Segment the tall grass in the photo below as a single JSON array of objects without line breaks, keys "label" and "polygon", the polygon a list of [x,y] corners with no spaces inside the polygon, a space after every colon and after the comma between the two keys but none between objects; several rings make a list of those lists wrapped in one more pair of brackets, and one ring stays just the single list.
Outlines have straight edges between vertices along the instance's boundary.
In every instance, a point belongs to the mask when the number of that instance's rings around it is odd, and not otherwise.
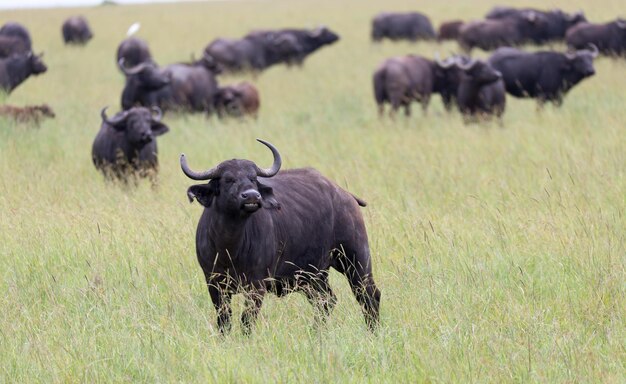
[{"label": "tall grass", "polygon": [[[436,96],[426,117],[415,107],[412,119],[378,120],[371,90],[371,72],[385,57],[413,52],[428,56],[457,48],[454,44],[408,43],[373,45],[369,42],[369,20],[377,11],[419,9],[431,15],[435,24],[450,18],[478,18],[493,5],[487,1],[413,2],[321,1],[223,2],[2,12],[0,21],[19,20],[31,29],[36,50],[44,50],[49,73],[27,80],[6,101],[16,105],[49,103],[58,115],[37,129],[0,120],[0,307],[0,382],[200,382],[561,382],[620,383],[626,376],[626,200],[625,61],[596,59],[597,74],[572,90],[561,109],[549,107],[537,114],[534,102],[508,98],[503,130],[495,124],[464,126],[458,113],[446,114]],[[267,167],[272,155],[254,140],[257,136],[273,142],[282,153],[285,169],[311,165],[370,203],[363,210],[369,233],[376,279],[382,291],[382,329],[370,335],[345,279],[333,271],[330,280],[339,301],[326,327],[313,327],[314,310],[301,295],[266,299],[256,329],[250,337],[244,337],[236,321],[231,335],[220,337],[195,253],[194,232],[202,207],[187,202],[185,191],[191,183],[178,168],[178,155],[185,151],[193,168],[204,168],[234,157],[251,159]],[[328,25],[342,35],[342,41],[311,56],[302,70],[276,66],[253,80],[261,92],[262,108],[258,121],[223,121],[198,115],[165,116],[171,132],[159,138],[160,186],[154,191],[146,181],[133,191],[105,183],[90,161],[90,146],[100,124],[99,109],[108,104],[117,110],[124,79],[115,67],[114,52],[130,23],[141,21],[140,37],[148,40],[158,63],[184,61],[216,36],[240,36],[252,28]],[[82,12],[91,22],[96,37],[84,48],[63,47],[59,28],[65,16]],[[571,10],[584,7],[590,20],[610,20],[624,10],[620,0],[594,2],[557,0],[549,4]],[[234,300],[234,314],[242,313],[242,298]],[[220,77],[220,83],[236,82],[240,77]],[[528,5],[549,6],[533,0]]]}]

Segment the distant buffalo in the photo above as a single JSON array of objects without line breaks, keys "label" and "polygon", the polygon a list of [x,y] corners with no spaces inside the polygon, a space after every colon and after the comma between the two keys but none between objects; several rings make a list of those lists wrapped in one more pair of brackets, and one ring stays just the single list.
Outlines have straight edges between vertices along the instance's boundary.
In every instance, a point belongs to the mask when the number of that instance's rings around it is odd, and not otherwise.
[{"label": "distant buffalo", "polygon": [[32,75],[38,75],[47,71],[47,67],[42,60],[43,53],[38,55],[36,55],[29,51],[28,53],[22,54],[17,54],[0,60],[0,89],[7,93],[11,93],[15,88]]},{"label": "distant buffalo", "polygon": [[436,36],[434,29],[430,20],[426,15],[418,12],[412,12],[410,13],[381,13],[374,17],[372,21],[372,29],[371,36],[373,41],[378,42],[385,38],[392,40],[408,40],[412,41],[423,40],[434,40]]},{"label": "distant buffalo", "polygon": [[280,153],[271,143],[259,140],[272,151],[275,160],[270,168],[260,168],[252,161],[240,159],[227,160],[207,170],[198,172],[190,169],[183,154],[180,159],[182,171],[191,179],[207,182],[188,187],[187,194],[190,201],[197,200],[204,208],[196,233],[196,255],[203,272],[212,303],[217,313],[217,324],[220,332],[227,332],[231,326],[231,297],[243,292],[246,302],[241,320],[244,332],[249,333],[259,313],[266,293],[273,293],[279,297],[292,292],[302,292],[315,307],[322,320],[329,315],[337,301],[328,281],[330,267],[346,276],[353,293],[361,307],[368,327],[373,331],[379,323],[380,292],[376,286],[372,272],[372,263],[365,224],[360,209],[366,203],[311,168],[295,169],[279,172],[282,164]]},{"label": "distant buffalo", "polygon": [[495,116],[500,119],[500,123],[502,123],[501,117],[505,109],[505,89],[501,74],[487,63],[481,60],[472,59],[467,63],[457,62],[458,67],[462,70],[462,74],[457,96],[459,108],[466,122],[470,122],[479,119],[483,119]]},{"label": "distant buffalo", "polygon": [[5,58],[15,54],[21,54],[29,52],[32,50],[32,42],[29,31],[21,24],[14,22],[8,22],[0,28],[0,58]]},{"label": "distant buffalo", "polygon": [[119,63],[123,59],[125,66],[132,67],[144,62],[152,61],[152,56],[147,43],[143,40],[135,37],[129,37],[119,44],[116,56],[116,63]]},{"label": "distant buffalo", "polygon": [[169,128],[160,121],[162,115],[160,110],[154,106],[152,110],[143,107],[133,108],[129,110],[120,112],[111,118],[106,117],[106,107],[101,110],[102,125],[92,145],[92,159],[96,168],[102,172],[108,178],[126,182],[133,177],[147,177],[154,178],[158,169],[157,148],[156,137],[168,132]]},{"label": "distant buffalo", "polygon": [[453,21],[443,22],[438,29],[437,38],[439,41],[448,40],[457,40],[458,38],[461,26],[465,23],[461,20],[455,20]]},{"label": "distant buffalo", "polygon": [[622,19],[617,20],[604,24],[599,24],[581,23],[567,31],[566,40],[568,46],[575,49],[583,49],[587,47],[591,44],[595,45],[601,53],[608,55],[616,55],[618,56],[626,54],[626,20]]},{"label": "distant buffalo", "polygon": [[72,16],[65,21],[62,26],[62,33],[65,44],[77,44],[81,45],[85,44],[93,37],[93,33],[92,33],[87,21],[84,16]]},{"label": "distant buffalo", "polygon": [[582,80],[595,74],[593,59],[597,56],[598,52],[594,46],[590,49],[573,52],[563,53],[548,51],[544,51],[529,53],[511,48],[502,48],[496,51],[488,60],[489,64],[501,72],[508,93],[516,97],[523,98],[528,97],[537,99],[540,105],[548,101],[552,102],[559,107],[562,103],[563,98],[567,92]]},{"label": "distant buffalo", "polygon": [[557,9],[546,11],[530,8],[519,9],[508,7],[495,7],[486,15],[487,19],[524,19],[530,14],[535,14],[537,18],[543,21],[542,23],[537,23],[534,28],[525,30],[525,40],[537,44],[542,44],[554,41],[563,41],[567,30],[576,24],[587,21],[582,11],[571,14],[566,13],[561,10]]},{"label": "distant buffalo", "polygon": [[122,94],[121,104],[123,109],[129,109],[136,105],[147,106],[158,106],[165,110],[180,110],[212,112],[214,104],[214,98],[218,87],[214,72],[201,62],[197,64],[176,63],[160,68],[151,61],[141,63],[133,67],[127,68],[122,58],[119,63],[119,67],[127,77],[126,84]]},{"label": "distant buffalo", "polygon": [[240,117],[247,115],[256,117],[259,109],[260,103],[258,91],[255,86],[247,82],[242,82],[237,84],[228,86],[220,87],[215,96],[215,109],[219,117],[226,115]]},{"label": "distant buffalo", "polygon": [[392,115],[403,105],[406,116],[410,116],[410,105],[414,100],[420,103],[425,114],[432,93],[440,93],[446,109],[450,108],[456,96],[459,78],[458,69],[455,65],[454,60],[450,60],[443,62],[439,60],[432,61],[423,57],[415,55],[389,58],[378,67],[373,76],[374,94],[380,115],[384,114],[384,103],[390,103]]},{"label": "distant buffalo", "polygon": [[477,47],[485,50],[489,50],[504,46],[513,46],[522,44],[528,42],[533,30],[544,28],[541,26],[547,22],[543,17],[534,12],[529,12],[520,17],[512,17],[500,19],[493,19],[469,22],[462,25],[459,31],[459,35],[458,40],[461,47],[466,53]]},{"label": "distant buffalo", "polygon": [[305,57],[321,47],[336,42],[340,37],[325,26],[311,30],[290,29],[255,31],[248,34],[241,39],[229,39],[219,38],[211,42],[204,50],[205,54],[214,58],[217,64],[225,70],[230,72],[253,71],[261,71],[273,65],[281,63],[301,65]]}]

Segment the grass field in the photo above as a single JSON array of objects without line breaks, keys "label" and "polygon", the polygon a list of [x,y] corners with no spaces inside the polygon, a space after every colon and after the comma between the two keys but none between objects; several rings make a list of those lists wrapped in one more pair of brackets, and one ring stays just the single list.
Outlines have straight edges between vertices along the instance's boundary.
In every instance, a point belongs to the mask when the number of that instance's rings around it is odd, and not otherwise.
[{"label": "grass field", "polygon": [[[437,23],[450,18],[480,18],[494,3],[484,0],[362,2],[325,0],[200,3],[1,12],[0,23],[13,19],[29,26],[37,51],[44,50],[49,72],[24,83],[5,102],[16,105],[49,103],[58,115],[37,128],[0,120],[0,382],[469,382],[551,382],[624,383],[626,376],[626,60],[596,59],[597,74],[572,90],[561,109],[550,107],[538,114],[533,101],[508,99],[503,129],[494,124],[464,126],[458,113],[445,114],[437,96],[425,118],[416,106],[412,119],[378,120],[371,90],[371,72],[386,57],[414,52],[428,56],[457,49],[454,43],[369,44],[370,17],[381,10],[423,9]],[[340,300],[326,328],[314,328],[314,311],[302,295],[266,299],[254,334],[245,338],[236,322],[232,334],[221,337],[195,255],[194,233],[202,206],[188,203],[185,189],[193,183],[180,172],[178,155],[185,151],[193,168],[207,168],[232,157],[247,158],[269,167],[271,152],[254,140],[257,136],[273,143],[282,151],[284,168],[312,166],[370,203],[363,211],[370,236],[375,277],[382,291],[381,330],[370,335],[345,279],[333,271],[330,281]],[[99,110],[107,104],[117,111],[124,80],[115,65],[114,52],[130,23],[141,21],[140,37],[148,40],[156,60],[162,64],[189,59],[216,36],[241,36],[252,28],[328,25],[342,35],[342,41],[311,56],[302,70],[273,67],[255,80],[263,103],[258,121],[222,121],[197,115],[165,116],[171,131],[159,139],[160,187],[154,191],[146,181],[133,191],[106,184],[91,164],[91,144],[100,124]],[[91,22],[96,38],[84,48],[64,48],[59,27],[66,16],[82,12]],[[584,8],[589,20],[609,20],[624,12],[621,0],[581,1],[526,2],[541,7]],[[242,297],[234,300],[235,315],[242,311]],[[220,83],[235,82],[239,78],[220,77]]]}]

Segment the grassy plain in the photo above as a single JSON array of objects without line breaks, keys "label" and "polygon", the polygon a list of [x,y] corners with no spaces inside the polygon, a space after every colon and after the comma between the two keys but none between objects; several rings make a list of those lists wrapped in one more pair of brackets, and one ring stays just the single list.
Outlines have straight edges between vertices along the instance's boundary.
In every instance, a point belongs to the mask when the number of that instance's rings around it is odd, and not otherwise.
[{"label": "grassy plain", "polygon": [[[601,58],[596,61],[597,75],[574,88],[560,109],[549,107],[537,114],[533,101],[509,99],[502,129],[495,125],[464,126],[458,113],[446,115],[437,96],[425,117],[416,106],[412,119],[378,120],[371,90],[371,71],[386,57],[414,52],[428,56],[457,49],[454,43],[385,44],[374,46],[369,41],[369,19],[380,10],[423,10],[437,23],[452,18],[480,18],[493,4],[489,1],[340,1],[322,0],[195,3],[0,12],[0,22],[17,19],[31,29],[36,50],[44,50],[49,73],[28,80],[5,101],[16,105],[50,103],[58,117],[35,128],[0,120],[0,382],[495,382],[558,382],[623,383],[626,376],[626,100],[626,62]],[[382,291],[382,328],[370,335],[345,279],[333,271],[331,283],[340,300],[326,328],[313,328],[313,310],[301,295],[266,299],[255,333],[243,337],[237,323],[229,336],[220,337],[195,253],[194,232],[202,207],[188,204],[185,191],[193,183],[180,172],[177,156],[185,151],[193,168],[203,168],[234,157],[251,159],[267,167],[272,160],[269,151],[253,139],[260,136],[280,148],[286,168],[313,166],[370,203],[365,210],[376,279]],[[153,191],[146,181],[133,191],[105,184],[90,162],[91,143],[100,125],[99,109],[108,104],[118,109],[123,80],[114,63],[114,52],[129,25],[137,20],[143,24],[139,36],[148,40],[159,63],[186,60],[216,36],[241,36],[252,28],[328,25],[340,33],[342,41],[311,56],[302,70],[274,67],[253,80],[261,90],[262,108],[258,121],[222,121],[197,115],[164,117],[172,131],[159,139],[160,187]],[[63,47],[59,28],[65,16],[82,12],[91,22],[96,38],[84,48]],[[549,5],[571,10],[583,8],[591,20],[609,20],[623,12],[623,1],[552,0]],[[235,314],[242,310],[242,299],[235,299]],[[527,1],[529,5],[549,7],[544,1]],[[239,78],[221,77],[222,84]]]}]

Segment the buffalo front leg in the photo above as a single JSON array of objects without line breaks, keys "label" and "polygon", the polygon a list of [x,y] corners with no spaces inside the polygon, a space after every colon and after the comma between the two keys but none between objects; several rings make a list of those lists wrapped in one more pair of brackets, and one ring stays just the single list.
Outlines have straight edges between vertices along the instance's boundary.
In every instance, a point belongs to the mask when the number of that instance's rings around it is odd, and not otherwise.
[{"label": "buffalo front leg", "polygon": [[207,283],[210,296],[215,309],[217,313],[217,323],[219,331],[223,334],[229,332],[231,328],[231,315],[232,317],[231,301],[232,293],[226,283],[222,280],[213,279],[207,278]]},{"label": "buffalo front leg", "polygon": [[245,308],[242,314],[241,321],[244,334],[249,335],[261,309],[264,296],[266,292],[265,288],[260,284],[253,284],[245,294]]},{"label": "buffalo front leg", "polygon": [[325,275],[315,279],[304,286],[302,289],[309,302],[313,305],[316,310],[315,321],[320,324],[324,324],[330,315],[337,302],[337,299],[334,293],[328,284],[327,275]]}]

